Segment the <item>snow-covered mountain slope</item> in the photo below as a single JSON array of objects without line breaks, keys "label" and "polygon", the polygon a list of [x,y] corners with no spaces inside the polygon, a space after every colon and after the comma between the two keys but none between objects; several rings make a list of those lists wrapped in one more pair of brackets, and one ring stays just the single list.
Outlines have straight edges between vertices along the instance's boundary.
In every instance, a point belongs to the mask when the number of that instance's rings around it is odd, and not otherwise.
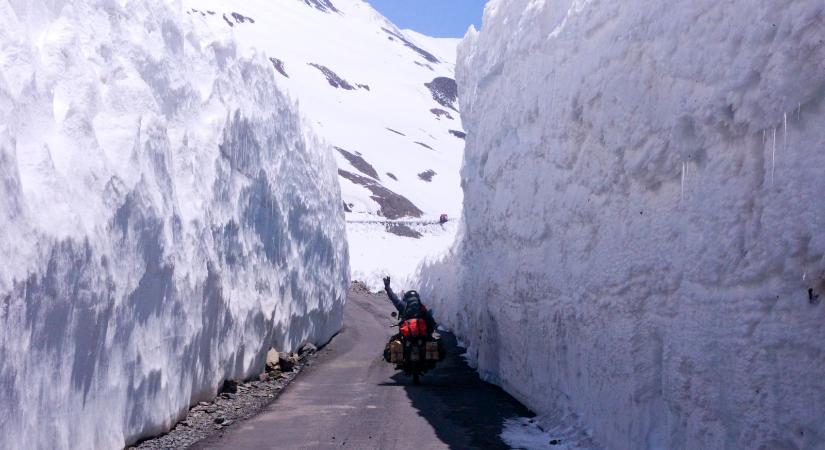
[{"label": "snow-covered mountain slope", "polygon": [[438,298],[439,315],[467,341],[480,370],[551,420],[572,413],[607,449],[824,449],[825,347],[822,331],[825,320],[825,176],[825,3],[802,0],[647,2],[496,0],[487,5],[482,32],[470,32],[459,48],[457,74],[467,146],[462,173],[465,201],[459,241],[451,256],[423,271],[424,294]]},{"label": "snow-covered mountain slope", "polygon": [[[458,115],[453,77],[456,39],[439,40],[400,30],[361,0],[335,0],[322,2],[299,0],[184,0],[186,7],[212,31],[236,39],[246,52],[262,52],[273,61],[273,72],[278,71],[278,84],[299,101],[302,112],[316,127],[318,133],[336,147],[344,200],[354,213],[378,214],[388,219],[459,213],[461,202],[458,173],[464,141],[449,131],[463,131]],[[437,172],[430,181],[422,180],[419,175],[430,170]]]},{"label": "snow-covered mountain slope", "polygon": [[[459,174],[465,135],[459,118],[454,77],[454,60],[458,39],[436,39],[398,28],[362,0],[183,0],[191,16],[209,31],[237,41],[243,54],[264,54],[270,59],[278,84],[299,102],[303,114],[319,134],[335,148],[345,206],[349,220],[381,222],[405,218],[437,219],[442,212],[457,218],[462,202]],[[388,236],[385,225],[377,223],[372,226],[359,225],[349,232],[353,277],[375,284],[382,274],[389,273],[403,278],[424,254],[442,249],[452,239],[450,231],[435,226],[419,239],[402,236]],[[384,251],[376,252],[374,247],[380,245]],[[408,254],[410,246],[418,251]]]},{"label": "snow-covered mountain slope", "polygon": [[344,218],[332,151],[307,129],[293,106],[277,86],[270,62],[262,57],[240,58],[234,44],[194,29],[190,17],[164,0],[97,1],[0,0],[0,277],[0,448],[116,448],[167,428],[196,401],[214,396],[224,378],[243,378],[259,372],[269,346],[290,350],[304,341],[325,342],[340,328],[348,278]]}]

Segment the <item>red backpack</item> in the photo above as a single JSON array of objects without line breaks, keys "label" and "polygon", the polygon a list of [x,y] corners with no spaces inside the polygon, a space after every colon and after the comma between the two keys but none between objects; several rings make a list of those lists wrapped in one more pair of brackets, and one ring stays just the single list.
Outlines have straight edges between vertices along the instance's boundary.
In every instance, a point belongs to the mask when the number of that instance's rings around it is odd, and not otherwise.
[{"label": "red backpack", "polygon": [[400,331],[401,335],[408,338],[423,337],[427,337],[427,325],[425,320],[420,318],[414,318],[403,321],[400,326]]}]

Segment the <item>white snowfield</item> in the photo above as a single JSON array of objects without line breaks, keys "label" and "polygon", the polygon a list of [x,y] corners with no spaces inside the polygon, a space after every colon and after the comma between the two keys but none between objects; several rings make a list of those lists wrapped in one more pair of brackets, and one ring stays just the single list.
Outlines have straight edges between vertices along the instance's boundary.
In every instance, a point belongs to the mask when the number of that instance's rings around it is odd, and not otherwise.
[{"label": "white snowfield", "polygon": [[457,75],[463,119],[468,139],[462,174],[465,202],[458,242],[448,257],[423,269],[422,295],[436,300],[439,317],[467,341],[478,369],[553,422],[576,422],[606,449],[825,449],[825,258],[825,2],[804,0],[698,0],[689,2],[492,0],[486,7],[482,32],[470,31],[459,48]]},{"label": "white snowfield", "polygon": [[[238,41],[239,51],[245,54],[265,53],[282,72],[273,69],[278,85],[299,102],[302,112],[321,138],[353,156],[349,159],[340,151],[335,151],[339,168],[406,198],[426,216],[437,218],[440,213],[457,214],[462,206],[459,172],[464,142],[449,131],[463,131],[455,102],[449,106],[439,105],[426,85],[439,77],[453,78],[457,39],[436,39],[399,29],[362,0],[183,0],[184,5],[195,21],[226,39]],[[367,213],[393,219],[414,216],[403,208],[392,208],[375,201],[375,193],[349,176],[341,176],[343,199],[353,213]],[[422,180],[418,175],[429,170],[436,171],[430,182]],[[440,109],[450,115],[435,115],[431,109]]]},{"label": "white snowfield", "polygon": [[[299,102],[301,111],[316,133],[332,145],[341,174],[340,181],[348,220],[405,220],[409,218],[437,219],[443,212],[456,219],[459,215],[462,201],[459,172],[465,141],[452,132],[463,132],[457,102],[438,103],[428,85],[438,78],[453,80],[457,39],[436,39],[408,30],[401,30],[361,0],[182,0],[187,12],[197,24],[228,41],[236,41],[241,54],[264,54],[271,60],[277,84]],[[370,227],[358,225],[348,227],[353,279],[363,280],[375,288],[381,287],[380,276],[391,275],[400,281],[412,274],[421,256],[445,251],[453,237],[437,226],[416,239],[388,234],[382,226]]]},{"label": "white snowfield", "polygon": [[351,222],[347,223],[350,254],[351,275],[352,279],[361,281],[374,291],[384,290],[382,278],[390,275],[393,284],[399,290],[417,290],[416,269],[422,261],[444,253],[454,242],[458,225],[457,220],[443,224],[413,224],[408,226],[413,233],[417,233],[421,237],[415,238],[391,233],[386,230],[392,227],[392,223],[387,224]]},{"label": "white snowfield", "polygon": [[170,427],[195,402],[213,397],[224,378],[245,378],[261,371],[269,346],[288,351],[305,342],[324,343],[340,328],[348,278],[344,217],[332,150],[307,131],[292,103],[279,91],[270,62],[259,55],[239,57],[235,44],[196,30],[181,6],[162,0],[64,1],[0,0],[0,305],[0,448],[117,448]]}]

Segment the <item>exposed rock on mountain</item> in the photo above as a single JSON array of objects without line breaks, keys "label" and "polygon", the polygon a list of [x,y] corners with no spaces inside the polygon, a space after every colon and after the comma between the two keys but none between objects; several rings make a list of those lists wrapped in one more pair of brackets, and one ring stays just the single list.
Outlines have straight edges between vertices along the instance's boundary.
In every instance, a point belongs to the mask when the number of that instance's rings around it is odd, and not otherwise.
[{"label": "exposed rock on mountain", "polygon": [[347,151],[339,147],[334,148],[345,157],[349,161],[352,166],[364,174],[371,177],[376,180],[381,180],[377,172],[372,165],[367,162],[360,154],[354,154]]},{"label": "exposed rock on mountain", "polygon": [[330,0],[302,0],[305,4],[313,7],[321,11],[329,13],[333,12],[340,13],[340,12],[333,4]]},{"label": "exposed rock on mountain", "polygon": [[406,198],[386,188],[375,180],[340,169],[338,171],[340,176],[356,184],[367,188],[371,193],[371,199],[380,205],[379,215],[391,219],[399,219],[405,217],[421,217],[422,211]]},{"label": "exposed rock on mountain", "polygon": [[[429,82],[424,85],[429,88],[432,94],[432,98],[441,105],[457,112],[457,101],[458,93],[456,81],[454,79],[447,77],[438,77]],[[434,113],[438,115],[435,111]]]},{"label": "exposed rock on mountain", "polygon": [[422,180],[427,182],[431,182],[433,178],[437,173],[432,170],[428,170],[426,171],[418,174],[418,178]]},{"label": "exposed rock on mountain", "polygon": [[255,21],[255,20],[250,17],[245,16],[236,12],[232,12],[231,15],[235,22],[241,24],[248,22],[254,25]]},{"label": "exposed rock on mountain", "polygon": [[453,116],[447,111],[444,110],[439,108],[433,108],[429,111],[433,114],[438,118],[445,117],[450,120],[454,120]]},{"label": "exposed rock on mountain", "polygon": [[308,63],[309,65],[318,69],[325,76],[327,80],[330,85],[336,88],[340,88],[346,90],[354,90],[357,89],[353,86],[346,80],[337,75],[335,72],[325,66],[319,64],[313,63]]},{"label": "exposed rock on mountain", "polygon": [[289,76],[286,72],[284,64],[284,62],[278,58],[270,57],[269,59],[278,73],[279,73],[285,77],[289,78]]},{"label": "exposed rock on mountain", "polygon": [[[322,138],[367,162],[372,169],[339,151],[334,151],[338,166],[346,172],[371,180],[368,184],[356,177],[339,176],[348,221],[368,223],[381,221],[401,210],[434,219],[445,213],[458,218],[462,196],[459,173],[464,142],[449,135],[449,130],[461,130],[457,112],[434,101],[432,91],[423,85],[430,83],[441,84],[437,77],[454,78],[455,50],[459,40],[433,38],[408,30],[401,30],[361,0],[333,0],[329,2],[297,0],[183,0],[185,7],[216,13],[192,13],[189,17],[200,28],[215,35],[222,42],[233,43],[215,53],[271,58],[271,71],[278,85],[296,101],[307,124]],[[408,239],[394,234],[389,236],[383,226],[362,225],[349,237],[353,271],[359,279],[380,285],[379,271],[403,276],[389,267],[374,267],[384,260],[365,253],[380,237],[385,245],[405,245]],[[403,247],[406,254],[421,253],[446,244],[448,236],[425,233],[413,249]],[[385,186],[387,191],[404,198],[410,205],[393,208],[374,199],[395,198],[380,188]],[[439,172],[429,183],[422,182],[416,175],[430,169]],[[235,21],[232,12],[255,19],[255,23]],[[223,14],[235,25],[230,28],[222,18]],[[450,95],[436,94],[449,103]],[[409,274],[413,267],[405,267],[404,273]],[[399,175],[393,180],[386,172]]]}]

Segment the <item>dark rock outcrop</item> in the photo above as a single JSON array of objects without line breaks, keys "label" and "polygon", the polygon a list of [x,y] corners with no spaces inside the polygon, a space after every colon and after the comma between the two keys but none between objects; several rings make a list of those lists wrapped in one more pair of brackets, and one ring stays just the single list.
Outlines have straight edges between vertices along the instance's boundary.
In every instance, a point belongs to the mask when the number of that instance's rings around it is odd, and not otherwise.
[{"label": "dark rock outcrop", "polygon": [[273,65],[276,70],[277,71],[282,75],[287,78],[290,76],[286,73],[285,69],[284,62],[278,58],[270,57],[269,59]]},{"label": "dark rock outcrop", "polygon": [[381,180],[374,167],[360,156],[360,154],[353,154],[342,148],[336,146],[335,149],[344,156],[351,165],[362,173],[377,180]]},{"label": "dark rock outcrop", "polygon": [[466,137],[466,133],[462,131],[456,130],[449,130],[449,133],[454,136],[461,139],[465,139]]},{"label": "dark rock outcrop", "polygon": [[233,19],[234,19],[236,23],[240,24],[248,22],[254,24],[255,20],[251,18],[235,12],[232,12],[231,15]]},{"label": "dark rock outcrop", "polygon": [[230,27],[234,27],[236,23],[237,24],[241,24],[246,23],[254,24],[255,20],[251,18],[235,12],[230,13],[231,19],[225,14],[222,15],[223,19]]},{"label": "dark rock outcrop", "polygon": [[431,169],[429,170],[428,170],[418,174],[418,177],[422,180],[427,182],[431,182],[433,177],[437,174],[436,172]]},{"label": "dark rock outcrop", "polygon": [[323,12],[330,13],[332,12],[339,13],[341,12],[332,4],[331,0],[301,0],[307,5],[313,7]]},{"label": "dark rock outcrop", "polygon": [[439,119],[443,116],[449,118],[447,119],[453,120],[453,117],[449,112],[439,108],[433,108],[429,111],[433,114]]},{"label": "dark rock outcrop", "polygon": [[334,87],[343,89],[348,90],[355,90],[356,88],[346,80],[337,75],[336,73],[327,67],[319,64],[313,63],[307,63],[311,66],[321,71],[326,78],[329,84]]},{"label": "dark rock outcrop", "polygon": [[341,177],[366,188],[372,192],[371,198],[380,205],[380,214],[389,219],[398,219],[404,217],[421,217],[424,213],[410,201],[406,198],[388,189],[376,181],[370,178],[339,169],[338,172]]},{"label": "dark rock outcrop", "polygon": [[305,343],[301,348],[298,353],[300,357],[305,357],[306,355],[310,355],[316,353],[318,349],[314,344],[310,343]]},{"label": "dark rock outcrop", "polygon": [[457,111],[456,104],[458,96],[456,80],[448,77],[438,77],[429,83],[425,83],[425,86],[430,89],[433,99],[442,106]]},{"label": "dark rock outcrop", "polygon": [[228,379],[226,380],[225,380],[221,388],[220,393],[233,393],[231,394],[237,393],[238,380],[232,380]]},{"label": "dark rock outcrop", "polygon": [[289,353],[281,352],[279,355],[278,365],[283,372],[291,372],[295,369],[298,364],[298,359],[297,355]]}]

